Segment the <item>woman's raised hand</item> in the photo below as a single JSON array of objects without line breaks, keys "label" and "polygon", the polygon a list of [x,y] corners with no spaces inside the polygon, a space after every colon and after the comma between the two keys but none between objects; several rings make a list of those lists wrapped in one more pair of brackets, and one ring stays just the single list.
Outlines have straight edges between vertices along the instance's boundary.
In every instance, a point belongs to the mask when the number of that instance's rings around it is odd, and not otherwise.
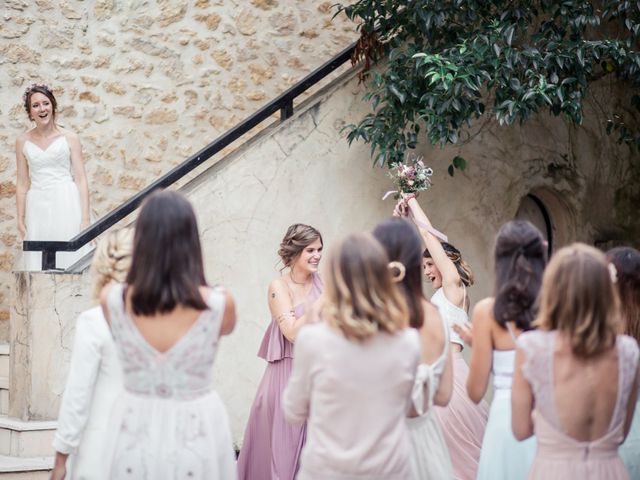
[{"label": "woman's raised hand", "polygon": [[472,346],[473,328],[472,323],[468,322],[464,325],[458,324],[454,324],[453,329],[462,339],[467,345]]},{"label": "woman's raised hand", "polygon": [[394,208],[393,215],[395,217],[406,217],[408,214],[407,205],[404,199],[400,199],[397,203]]}]

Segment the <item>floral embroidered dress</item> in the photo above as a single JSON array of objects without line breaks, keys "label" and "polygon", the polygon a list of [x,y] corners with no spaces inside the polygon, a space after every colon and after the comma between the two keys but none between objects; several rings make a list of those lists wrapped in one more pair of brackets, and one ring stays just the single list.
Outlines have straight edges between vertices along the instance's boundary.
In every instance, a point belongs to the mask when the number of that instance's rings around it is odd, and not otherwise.
[{"label": "floral embroidered dress", "polygon": [[113,287],[109,294],[108,304],[111,327],[123,370],[125,391],[112,416],[109,452],[104,453],[112,455],[110,479],[151,480],[232,480],[237,478],[230,431],[226,410],[220,398],[213,388],[213,367],[219,339],[219,333],[225,306],[224,293],[218,289],[211,290],[207,302],[210,308],[204,311],[186,334],[164,353],[158,351],[146,341],[124,309],[124,285]]}]

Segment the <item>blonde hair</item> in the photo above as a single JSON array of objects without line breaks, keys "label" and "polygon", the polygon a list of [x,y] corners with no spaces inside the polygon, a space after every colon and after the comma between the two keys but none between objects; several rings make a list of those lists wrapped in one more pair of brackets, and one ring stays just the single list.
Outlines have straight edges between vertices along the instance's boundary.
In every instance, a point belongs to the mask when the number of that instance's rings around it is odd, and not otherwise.
[{"label": "blonde hair", "polygon": [[94,278],[94,298],[98,298],[103,287],[112,281],[120,282],[124,282],[130,267],[133,247],[133,229],[129,228],[124,228],[109,232],[98,242],[91,267]]},{"label": "blonde hair", "polygon": [[319,240],[322,245],[323,241],[319,231],[313,227],[303,224],[294,224],[289,226],[285,235],[281,242],[277,253],[280,257],[285,267],[290,267],[301,252],[314,241]]},{"label": "blonde hair", "polygon": [[575,243],[558,251],[552,258],[543,276],[539,314],[534,324],[545,330],[556,330],[565,334],[569,340],[573,354],[583,358],[593,357],[612,347],[621,328],[618,296],[612,280],[605,255],[595,248],[579,243]]},{"label": "blonde hair", "polygon": [[401,292],[393,281],[388,258],[382,246],[369,234],[360,233],[347,236],[333,249],[329,257],[324,293],[325,299],[322,308],[322,317],[328,324],[342,332],[347,339],[361,341],[372,336],[378,332],[393,333],[408,326],[409,310]]}]

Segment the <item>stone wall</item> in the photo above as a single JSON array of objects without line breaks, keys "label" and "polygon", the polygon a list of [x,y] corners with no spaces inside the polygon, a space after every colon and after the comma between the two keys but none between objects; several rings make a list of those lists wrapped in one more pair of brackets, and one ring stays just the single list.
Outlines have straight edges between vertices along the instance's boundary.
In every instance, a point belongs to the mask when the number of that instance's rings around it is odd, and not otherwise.
[{"label": "stone wall", "polygon": [[332,1],[304,0],[140,0],[6,0],[0,3],[0,212],[0,340],[6,337],[12,267],[21,253],[15,217],[15,137],[31,126],[20,100],[25,87],[34,82],[44,82],[53,87],[59,106],[59,124],[81,134],[94,216],[99,218],[178,162],[184,160],[351,43],[355,39],[354,26],[342,16],[333,19]]}]

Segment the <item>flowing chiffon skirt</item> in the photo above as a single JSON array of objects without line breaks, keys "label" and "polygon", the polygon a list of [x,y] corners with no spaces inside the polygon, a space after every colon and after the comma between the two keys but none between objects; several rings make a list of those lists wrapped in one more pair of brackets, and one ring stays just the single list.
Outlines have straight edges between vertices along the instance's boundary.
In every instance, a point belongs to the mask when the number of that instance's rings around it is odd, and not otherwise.
[{"label": "flowing chiffon skirt", "polygon": [[422,416],[413,418],[407,418],[407,424],[411,446],[410,464],[411,470],[411,480],[449,480],[453,478],[452,464],[444,438],[433,411],[429,411]]},{"label": "flowing chiffon skirt", "polygon": [[[25,221],[27,232],[25,240],[54,241],[67,241],[80,233],[81,213],[80,195],[76,184],[72,181],[62,181],[44,188],[31,188],[27,193],[25,211]],[[75,252],[56,252],[56,268],[61,269],[68,268],[81,259],[90,250],[91,246],[87,245]],[[23,252],[23,268],[28,271],[39,271],[42,267],[42,252]]]},{"label": "flowing chiffon skirt", "polygon": [[302,425],[291,425],[285,420],[281,404],[282,393],[291,373],[293,358],[286,357],[279,360],[268,363],[264,375],[257,392],[246,427],[243,444],[238,461],[238,476],[240,480],[294,480],[298,467],[300,454],[306,438],[306,422]]},{"label": "flowing chiffon skirt", "polygon": [[454,480],[475,480],[477,471],[485,428],[488,416],[488,406],[483,400],[478,406],[468,397],[466,389],[467,378],[469,373],[469,369],[461,353],[455,351],[453,362],[453,391],[451,401],[447,407],[435,407],[434,412],[443,433],[444,438],[448,448],[453,467]]},{"label": "flowing chiffon skirt", "polygon": [[512,433],[511,408],[511,389],[496,390],[490,409],[489,417],[484,436],[477,477],[478,480],[526,480],[536,453],[536,441],[534,437],[519,442]]},{"label": "flowing chiffon skirt", "polygon": [[640,480],[640,398],[637,402],[631,427],[628,435],[624,442],[619,449],[619,453],[629,473],[631,480]]}]

